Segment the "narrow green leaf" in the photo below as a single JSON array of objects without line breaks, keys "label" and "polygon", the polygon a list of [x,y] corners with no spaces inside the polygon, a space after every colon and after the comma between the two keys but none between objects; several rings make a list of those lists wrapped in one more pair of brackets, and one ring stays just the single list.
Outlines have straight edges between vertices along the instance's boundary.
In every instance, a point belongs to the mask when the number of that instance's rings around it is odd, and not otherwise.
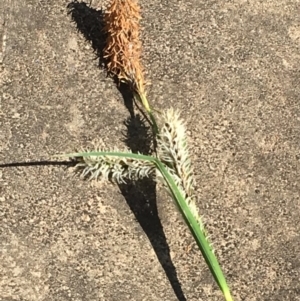
[{"label": "narrow green leaf", "polygon": [[174,181],[172,177],[162,163],[158,160],[156,160],[156,164],[161,173],[166,181],[169,188],[173,196],[174,201],[176,202],[179,209],[185,221],[193,235],[208,266],[216,281],[224,295],[226,301],[233,301],[231,294],[224,275],[219,264],[217,259],[206,237],[200,228],[200,225],[194,217],[184,197],[178,188]]},{"label": "narrow green leaf", "polygon": [[61,157],[78,158],[82,157],[101,156],[113,156],[127,158],[131,158],[137,160],[153,162],[155,164],[156,159],[154,157],[146,155],[132,153],[128,152],[100,151],[95,151],[91,152],[83,152],[64,154],[60,155],[56,155],[53,157]]},{"label": "narrow green leaf", "polygon": [[156,158],[150,156],[139,154],[120,152],[89,152],[73,153],[55,156],[56,157],[79,157],[102,156],[111,156],[131,158],[137,160],[141,160],[151,162],[155,165],[162,175],[165,180],[168,187],[178,208],[190,230],[215,280],[219,286],[224,296],[226,301],[233,301],[231,294],[224,275],[219,264],[217,259],[205,235],[201,229],[199,223],[194,217],[187,202],[186,201],[180,190],[177,186],[174,180],[162,162]]}]

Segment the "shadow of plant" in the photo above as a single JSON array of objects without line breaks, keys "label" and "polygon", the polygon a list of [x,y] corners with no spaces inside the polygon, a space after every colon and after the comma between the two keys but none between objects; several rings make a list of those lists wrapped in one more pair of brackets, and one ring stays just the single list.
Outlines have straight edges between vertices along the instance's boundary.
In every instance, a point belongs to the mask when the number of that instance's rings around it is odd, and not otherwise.
[{"label": "shadow of plant", "polygon": [[105,32],[103,31],[104,25],[104,14],[103,10],[97,10],[90,7],[84,2],[72,1],[67,5],[68,13],[71,16],[72,20],[76,25],[78,31],[83,35],[86,40],[90,42],[92,47],[96,54],[100,66],[104,67],[106,64],[105,60],[103,56],[103,50],[105,46],[106,36]]},{"label": "shadow of plant", "polygon": [[[78,31],[84,36],[86,40],[90,42],[93,49],[99,62],[99,67],[104,68],[107,72],[107,61],[104,57],[103,49],[104,51],[107,36],[103,29],[105,24],[104,21],[104,11],[101,9],[97,10],[89,6],[84,2],[72,1],[67,7],[69,16],[71,16],[72,20],[76,25]],[[131,91],[129,87],[125,84],[119,82],[116,76],[114,76],[113,79],[117,87],[123,98],[126,107],[130,113],[131,117],[134,116],[133,101],[133,96]]]},{"label": "shadow of plant", "polygon": [[[172,262],[170,255],[170,251],[157,210],[156,187],[155,179],[146,178],[136,181],[129,181],[125,184],[118,185],[120,190],[132,212],[146,234],[167,277],[179,301],[186,301],[179,281],[177,275],[176,269]],[[99,66],[106,68],[106,62],[103,56],[103,50],[105,46],[106,35],[103,31],[104,25],[104,14],[103,10],[97,10],[90,7],[84,2],[72,1],[68,6],[68,12],[76,25],[78,30],[91,44],[99,60]],[[151,128],[147,126],[144,118],[139,114],[135,114],[133,105],[134,103],[134,98],[130,89],[126,84],[120,83],[114,78],[116,85],[124,100],[124,104],[130,113],[130,117],[125,122],[126,130],[124,141],[129,148],[135,153],[139,152],[148,155],[152,154],[152,141]]]},{"label": "shadow of plant", "polygon": [[[174,291],[179,301],[185,301],[186,299],[181,288],[181,285],[177,276],[176,269],[173,264],[170,255],[170,251],[157,210],[156,183],[154,179],[149,178],[145,178],[137,181],[131,181],[126,184],[119,185],[121,191],[128,205],[147,236],[155,252],[160,263],[163,268]],[[151,128],[145,125],[145,121],[137,114],[134,118],[129,117],[125,123],[127,130],[127,134],[124,141],[133,152],[138,152],[151,155]]]}]

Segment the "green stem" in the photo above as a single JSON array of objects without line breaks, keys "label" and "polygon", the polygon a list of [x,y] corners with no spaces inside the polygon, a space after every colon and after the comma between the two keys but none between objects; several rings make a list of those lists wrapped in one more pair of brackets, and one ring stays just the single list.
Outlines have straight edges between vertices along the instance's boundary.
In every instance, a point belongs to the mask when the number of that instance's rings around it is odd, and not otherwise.
[{"label": "green stem", "polygon": [[155,118],[153,114],[153,112],[145,95],[143,94],[138,93],[140,92],[134,92],[135,95],[139,100],[142,104],[144,108],[147,112],[149,116],[152,123],[152,128],[155,135],[157,135],[159,132],[158,126]]}]

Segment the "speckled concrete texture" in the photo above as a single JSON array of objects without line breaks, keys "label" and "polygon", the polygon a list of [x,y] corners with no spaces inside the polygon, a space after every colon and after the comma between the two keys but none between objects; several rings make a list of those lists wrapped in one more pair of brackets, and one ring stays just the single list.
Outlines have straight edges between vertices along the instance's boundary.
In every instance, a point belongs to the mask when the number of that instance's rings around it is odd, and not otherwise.
[{"label": "speckled concrete texture", "polygon": [[[176,301],[223,300],[191,236],[167,195],[151,181],[119,186],[102,182],[86,182],[73,175],[73,169],[63,165],[22,163],[50,160],[52,155],[104,143],[108,148],[128,146],[137,151],[147,130],[142,126],[139,116],[131,116],[126,94],[119,89],[101,66],[101,49],[103,42],[101,31],[101,9],[108,1],[93,0],[90,5],[62,0],[1,0],[0,8],[0,301],[7,301],[95,301],[149,301]],[[296,0],[231,0],[227,1],[181,0],[141,0],[144,51],[143,55],[149,82],[149,100],[161,110],[172,106],[181,110],[188,127],[197,181],[198,204],[236,301],[295,301],[300,300],[300,99],[300,2]]]}]

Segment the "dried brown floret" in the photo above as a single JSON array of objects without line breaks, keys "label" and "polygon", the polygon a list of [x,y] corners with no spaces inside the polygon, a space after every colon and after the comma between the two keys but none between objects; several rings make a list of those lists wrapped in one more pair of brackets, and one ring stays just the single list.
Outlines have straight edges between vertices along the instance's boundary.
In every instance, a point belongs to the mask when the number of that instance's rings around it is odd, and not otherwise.
[{"label": "dried brown floret", "polygon": [[141,63],[141,55],[142,45],[140,39],[140,27],[139,22],[141,18],[139,4],[134,0],[113,0],[105,13],[105,30],[107,34],[106,46],[104,50],[104,57],[108,59],[108,68],[110,72],[118,77],[120,81],[126,81],[135,90],[141,95],[144,95],[145,91],[144,69]]}]

